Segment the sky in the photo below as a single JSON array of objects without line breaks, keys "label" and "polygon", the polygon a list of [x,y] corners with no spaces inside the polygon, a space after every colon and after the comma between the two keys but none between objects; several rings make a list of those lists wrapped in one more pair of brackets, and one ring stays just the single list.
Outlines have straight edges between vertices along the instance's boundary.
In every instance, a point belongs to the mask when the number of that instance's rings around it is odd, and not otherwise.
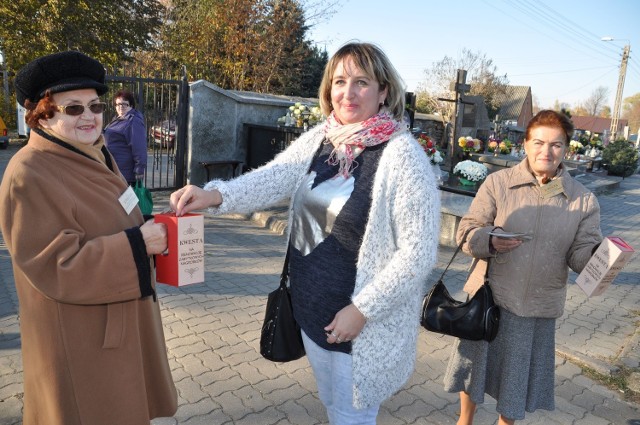
[{"label": "sky", "polygon": [[[607,105],[613,110],[618,84],[623,49],[626,44],[631,47],[622,99],[640,92],[640,0],[462,0],[449,1],[423,0],[340,0],[332,15],[313,25],[309,32],[309,39],[332,55],[344,43],[355,40],[375,43],[383,49],[406,83],[408,91],[414,91],[420,82],[426,80],[424,71],[447,56],[458,60],[464,48],[486,55],[496,66],[498,75],[506,74],[510,85],[531,86],[534,102],[543,108],[553,107],[556,100],[574,107],[588,99],[599,86],[609,89]],[[613,37],[614,41],[604,42],[601,37]]]}]

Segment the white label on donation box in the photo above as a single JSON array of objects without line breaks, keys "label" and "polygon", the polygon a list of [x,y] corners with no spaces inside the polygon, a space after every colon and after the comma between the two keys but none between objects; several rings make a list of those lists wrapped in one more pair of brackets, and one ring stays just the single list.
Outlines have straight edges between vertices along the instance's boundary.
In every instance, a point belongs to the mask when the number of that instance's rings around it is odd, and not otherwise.
[{"label": "white label on donation box", "polygon": [[168,214],[158,214],[154,218],[157,223],[165,223],[167,227],[168,250],[166,254],[156,255],[156,282],[176,286],[180,286],[204,282],[204,217],[200,214],[187,214],[177,218],[174,213]]},{"label": "white label on donation box", "polygon": [[607,288],[634,254],[634,249],[619,237],[606,237],[602,242],[585,267],[576,279],[576,283],[581,287],[588,297],[602,294]]}]

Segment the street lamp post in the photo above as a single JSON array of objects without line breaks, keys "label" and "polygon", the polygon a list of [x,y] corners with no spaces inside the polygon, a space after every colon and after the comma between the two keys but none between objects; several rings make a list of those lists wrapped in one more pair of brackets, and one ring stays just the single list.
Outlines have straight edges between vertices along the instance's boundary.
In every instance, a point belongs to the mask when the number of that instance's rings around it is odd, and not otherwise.
[{"label": "street lamp post", "polygon": [[[614,141],[617,133],[623,92],[626,75],[627,64],[630,51],[630,44],[626,44],[623,49],[623,53],[620,68],[617,90],[611,122],[610,133],[610,141]],[[602,37],[601,41],[614,41],[615,39],[611,37]]]}]

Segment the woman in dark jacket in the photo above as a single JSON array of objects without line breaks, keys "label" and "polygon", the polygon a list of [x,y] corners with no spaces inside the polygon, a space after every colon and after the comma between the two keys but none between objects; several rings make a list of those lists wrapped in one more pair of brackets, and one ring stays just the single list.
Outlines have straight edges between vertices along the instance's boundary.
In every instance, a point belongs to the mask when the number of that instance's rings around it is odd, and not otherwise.
[{"label": "woman in dark jacket", "polygon": [[124,90],[120,90],[115,94],[114,99],[117,116],[106,126],[104,133],[106,146],[115,159],[119,169],[129,184],[133,186],[137,180],[142,180],[146,169],[147,159],[147,146],[146,129],[142,113],[135,109],[135,101],[131,92]]}]

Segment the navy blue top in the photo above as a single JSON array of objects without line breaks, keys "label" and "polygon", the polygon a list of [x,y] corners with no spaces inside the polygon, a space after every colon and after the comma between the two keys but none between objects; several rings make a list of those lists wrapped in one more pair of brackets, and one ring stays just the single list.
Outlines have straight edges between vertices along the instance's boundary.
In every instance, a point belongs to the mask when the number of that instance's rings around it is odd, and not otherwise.
[{"label": "navy blue top", "polygon": [[[358,165],[353,171],[354,185],[350,196],[336,217],[329,235],[314,247],[308,255],[304,255],[291,243],[290,248],[290,283],[293,309],[296,320],[307,335],[323,349],[351,353],[351,342],[328,344],[324,327],[329,325],[338,311],[350,304],[355,285],[356,269],[358,254],[368,217],[371,204],[371,190],[380,157],[387,142],[376,146],[367,148],[355,159]],[[309,171],[317,174],[312,186],[311,192],[324,182],[336,176],[339,167],[330,165],[326,161],[333,148],[332,144],[323,144],[313,161]]]},{"label": "navy blue top", "polygon": [[132,108],[122,117],[114,118],[107,126],[104,131],[105,145],[109,151],[113,156],[120,171],[129,183],[135,183],[135,174],[144,174],[146,169],[147,159],[147,141],[145,125],[143,115],[137,110]]}]

